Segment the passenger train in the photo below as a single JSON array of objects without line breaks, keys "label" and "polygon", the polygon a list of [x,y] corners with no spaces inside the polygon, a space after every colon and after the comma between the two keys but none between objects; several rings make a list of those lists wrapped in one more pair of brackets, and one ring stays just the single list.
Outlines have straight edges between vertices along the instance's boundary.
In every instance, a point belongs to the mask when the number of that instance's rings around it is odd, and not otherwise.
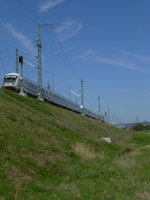
[{"label": "passenger train", "polygon": [[[8,73],[10,74],[6,74],[3,78],[2,87],[5,88],[15,91],[19,93],[22,89],[24,94],[27,96],[38,97],[38,84],[17,73]],[[78,113],[81,113],[81,107],[80,105],[65,97],[45,87],[42,87],[42,96],[43,100],[57,105],[65,108],[69,109]],[[83,111],[84,115],[91,117],[98,120],[104,121],[103,118],[103,116],[101,116],[93,112],[86,108],[83,108]]]}]

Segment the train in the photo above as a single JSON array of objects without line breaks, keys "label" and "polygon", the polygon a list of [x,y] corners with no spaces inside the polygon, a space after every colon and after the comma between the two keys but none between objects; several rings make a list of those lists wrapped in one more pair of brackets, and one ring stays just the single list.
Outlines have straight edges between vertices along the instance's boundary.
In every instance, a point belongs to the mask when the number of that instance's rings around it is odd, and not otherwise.
[{"label": "train", "polygon": [[[95,119],[102,121],[104,121],[104,120],[103,116],[101,116],[93,112],[86,108],[85,107],[83,108],[77,103],[52,90],[47,88],[48,87],[42,87],[42,99],[47,102],[50,103],[60,106],[78,113],[82,113],[82,114]],[[35,82],[23,76],[18,73],[10,73],[3,76],[2,84],[2,88],[6,88],[7,89],[12,90],[19,93],[22,92],[25,96],[29,96],[37,98],[38,96],[38,84]]]}]

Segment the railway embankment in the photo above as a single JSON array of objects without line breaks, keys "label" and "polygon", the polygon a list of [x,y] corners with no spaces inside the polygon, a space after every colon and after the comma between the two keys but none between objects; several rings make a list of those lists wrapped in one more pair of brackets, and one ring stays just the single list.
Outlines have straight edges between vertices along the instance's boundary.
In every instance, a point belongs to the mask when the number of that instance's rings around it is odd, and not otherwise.
[{"label": "railway embankment", "polygon": [[[85,200],[89,199],[98,200],[112,199],[127,200],[146,200],[150,199],[149,170],[149,152],[150,154],[149,142],[150,136],[148,132],[126,132],[109,125],[75,113],[62,108],[27,97],[23,97],[15,93],[6,90],[0,89],[0,200],[26,200],[24,199],[33,200],[63,200],[78,199]],[[111,137],[113,143],[108,143],[102,140],[101,137]]]}]

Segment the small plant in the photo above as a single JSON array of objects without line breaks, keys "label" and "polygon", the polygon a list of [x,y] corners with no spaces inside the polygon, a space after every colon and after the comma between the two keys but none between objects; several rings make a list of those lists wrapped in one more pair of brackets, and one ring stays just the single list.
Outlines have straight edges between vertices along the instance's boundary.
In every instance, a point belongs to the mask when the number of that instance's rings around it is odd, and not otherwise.
[{"label": "small plant", "polygon": [[75,152],[75,154],[76,154],[83,159],[88,160],[94,160],[96,158],[96,154],[94,150],[95,149],[90,148],[87,146],[81,143],[76,143],[73,147],[73,148]]},{"label": "small plant", "polygon": [[95,160],[97,159],[102,160],[104,159],[104,155],[99,153],[96,153],[94,149],[82,143],[77,142],[74,146],[73,144],[73,149],[76,155],[80,157],[81,159],[88,160]]},{"label": "small plant", "polygon": [[140,123],[137,123],[133,125],[131,129],[135,131],[140,131],[144,129],[145,129],[145,128],[144,124]]},{"label": "small plant", "polygon": [[146,124],[145,127],[145,129],[150,130],[150,124]]},{"label": "small plant", "polygon": [[119,151],[119,155],[122,155],[127,154],[133,151],[133,147],[129,145],[128,145],[124,147],[123,148],[121,151],[120,153]]}]

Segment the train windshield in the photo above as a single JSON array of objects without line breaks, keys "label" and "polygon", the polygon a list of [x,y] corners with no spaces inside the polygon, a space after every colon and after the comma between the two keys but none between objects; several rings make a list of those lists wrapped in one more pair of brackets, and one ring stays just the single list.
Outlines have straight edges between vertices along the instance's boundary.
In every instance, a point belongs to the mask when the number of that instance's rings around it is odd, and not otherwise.
[{"label": "train windshield", "polygon": [[17,76],[11,75],[9,76],[5,76],[4,78],[4,82],[7,83],[15,83],[15,82],[17,78]]}]

